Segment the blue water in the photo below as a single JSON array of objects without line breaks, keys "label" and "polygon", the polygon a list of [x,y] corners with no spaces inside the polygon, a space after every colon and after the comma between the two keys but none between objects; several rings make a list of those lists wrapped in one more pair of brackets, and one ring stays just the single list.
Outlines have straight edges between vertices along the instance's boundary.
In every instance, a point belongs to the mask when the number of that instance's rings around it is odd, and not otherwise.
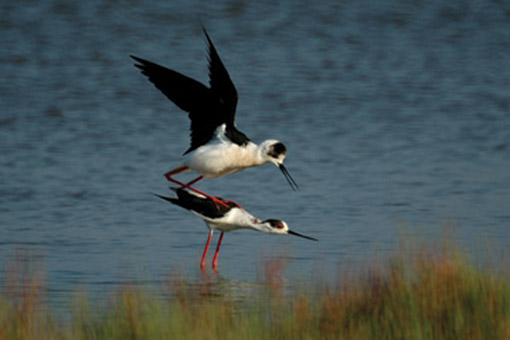
[{"label": "blue water", "polygon": [[255,143],[271,137],[282,140],[290,150],[285,163],[302,190],[293,192],[275,166],[267,165],[222,178],[201,181],[196,187],[212,194],[235,200],[257,217],[286,219],[293,230],[321,239],[317,243],[289,236],[282,237],[245,231],[226,234],[219,260],[219,276],[231,281],[252,282],[260,276],[260,265],[265,259],[286,258],[288,279],[307,280],[319,273],[335,276],[336,270],[393,250],[402,232],[438,239],[445,225],[454,225],[458,240],[473,252],[487,245],[503,250],[510,246],[510,3],[503,1],[379,1],[259,2],[230,1],[140,4],[133,1],[20,1],[0,4],[0,180],[0,260],[5,263],[19,247],[41,256],[51,294],[57,297],[82,288],[99,293],[136,278],[159,284],[175,271],[198,278],[198,262],[208,233],[203,223],[192,214],[152,197],[151,193],[170,194],[164,173],[180,163],[180,156],[188,147],[188,118],[134,69],[129,53],[159,62],[207,84],[206,44],[200,26],[204,23],[239,92],[237,124]]}]

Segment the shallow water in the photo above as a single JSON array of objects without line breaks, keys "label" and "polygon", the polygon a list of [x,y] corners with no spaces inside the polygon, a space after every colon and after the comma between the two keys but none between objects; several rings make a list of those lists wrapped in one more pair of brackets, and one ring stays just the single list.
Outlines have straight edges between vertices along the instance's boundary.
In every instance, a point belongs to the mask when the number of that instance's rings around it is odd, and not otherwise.
[{"label": "shallow water", "polygon": [[26,248],[43,257],[52,295],[61,297],[80,286],[99,293],[134,278],[157,283],[176,270],[194,276],[208,230],[195,216],[152,197],[151,193],[169,194],[163,173],[177,165],[188,146],[188,118],[134,69],[130,54],[153,60],[207,83],[206,49],[200,23],[206,27],[239,92],[237,126],[256,142],[278,137],[290,150],[285,164],[302,189],[294,193],[274,166],[268,165],[223,178],[202,181],[196,186],[207,192],[238,201],[257,217],[285,219],[294,230],[318,238],[321,242],[242,231],[226,234],[220,256],[220,275],[228,280],[250,282],[256,278],[263,259],[283,257],[288,261],[287,277],[308,280],[318,272],[333,276],[339,267],[351,266],[374,254],[382,256],[393,249],[401,232],[440,238],[442,226],[454,224],[458,239],[474,252],[487,245],[501,249],[509,247],[510,207],[510,7],[507,2],[487,1],[371,2],[277,4],[267,1],[252,4],[238,1],[197,2],[142,5],[131,1],[47,2],[26,1],[0,5],[0,73],[0,148],[0,257],[5,262],[16,248]]}]

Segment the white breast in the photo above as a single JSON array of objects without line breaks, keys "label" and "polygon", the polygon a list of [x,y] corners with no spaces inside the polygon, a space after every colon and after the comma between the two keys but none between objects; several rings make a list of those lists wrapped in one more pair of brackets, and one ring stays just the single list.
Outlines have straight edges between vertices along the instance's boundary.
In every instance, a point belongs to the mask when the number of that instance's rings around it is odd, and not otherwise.
[{"label": "white breast", "polygon": [[199,216],[205,221],[209,228],[215,230],[219,230],[225,232],[241,229],[252,228],[252,225],[258,220],[253,216],[244,210],[237,208],[233,208],[226,214],[223,217],[214,219],[208,218],[196,213]]},{"label": "white breast", "polygon": [[212,178],[226,175],[240,171],[248,167],[256,166],[262,164],[259,159],[257,146],[250,142],[246,145],[242,146],[229,142],[216,139],[214,141],[200,147],[190,154],[185,161],[186,165],[191,169],[201,174],[202,176]]}]

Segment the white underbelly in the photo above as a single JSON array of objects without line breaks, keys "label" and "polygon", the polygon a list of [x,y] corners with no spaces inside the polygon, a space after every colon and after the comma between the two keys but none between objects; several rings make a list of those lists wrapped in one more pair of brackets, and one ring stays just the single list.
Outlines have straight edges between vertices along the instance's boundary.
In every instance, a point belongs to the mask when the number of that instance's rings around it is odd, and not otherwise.
[{"label": "white underbelly", "polygon": [[192,170],[197,172],[203,176],[209,178],[219,177],[237,172],[249,167],[257,165],[254,149],[251,145],[256,146],[253,144],[243,147],[229,143],[215,143],[217,144],[204,145],[193,152],[186,160],[186,165]]},{"label": "white underbelly", "polygon": [[250,226],[256,223],[260,223],[260,221],[244,210],[236,209],[234,208],[222,217],[216,219],[212,219],[202,216],[201,217],[206,223],[206,224],[210,230],[217,230],[225,232],[241,229],[254,228]]}]

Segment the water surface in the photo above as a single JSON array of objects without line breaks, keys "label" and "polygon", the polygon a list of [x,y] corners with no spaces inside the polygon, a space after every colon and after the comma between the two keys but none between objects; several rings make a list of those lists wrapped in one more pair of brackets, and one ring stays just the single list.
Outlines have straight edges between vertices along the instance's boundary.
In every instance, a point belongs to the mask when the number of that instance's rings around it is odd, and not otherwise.
[{"label": "water surface", "polygon": [[164,173],[178,164],[188,145],[188,118],[147,81],[133,66],[129,54],[159,62],[207,84],[206,48],[200,24],[204,23],[239,92],[237,126],[256,142],[275,137],[285,143],[289,150],[286,165],[302,189],[294,193],[272,164],[222,178],[199,182],[198,189],[237,201],[258,217],[285,219],[293,229],[320,239],[317,243],[293,237],[281,237],[246,231],[226,234],[220,256],[220,275],[230,281],[251,282],[257,278],[263,258],[286,258],[288,279],[310,280],[318,271],[334,276],[337,268],[353,265],[372,255],[381,256],[394,249],[400,231],[437,238],[445,224],[455,224],[458,239],[473,252],[486,244],[503,249],[510,247],[510,95],[510,6],[504,1],[415,2],[401,1],[383,2],[361,1],[278,4],[267,1],[256,3],[237,1],[142,4],[130,1],[48,2],[25,1],[1,4],[0,110],[0,259],[5,262],[17,248],[25,248],[43,256],[51,293],[56,296],[84,287],[100,293],[134,278],[158,283],[177,270],[194,276],[207,234],[206,226],[194,216],[153,197],[151,193],[170,194]]}]

